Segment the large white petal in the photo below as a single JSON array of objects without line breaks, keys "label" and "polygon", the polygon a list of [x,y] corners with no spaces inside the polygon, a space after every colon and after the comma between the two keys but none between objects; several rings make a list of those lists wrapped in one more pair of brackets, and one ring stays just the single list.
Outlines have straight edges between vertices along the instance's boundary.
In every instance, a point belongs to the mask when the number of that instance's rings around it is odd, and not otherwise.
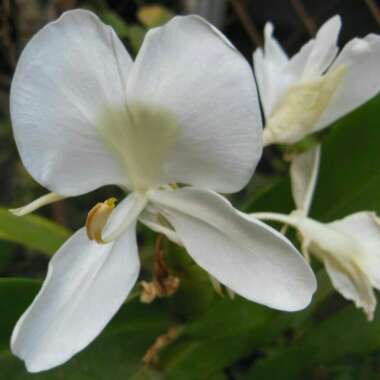
[{"label": "large white petal", "polygon": [[360,265],[365,273],[369,278],[373,286],[380,289],[380,222],[375,213],[362,211],[348,216],[342,219],[329,224],[333,228],[355,239],[360,250],[354,258]]},{"label": "large white petal", "polygon": [[271,228],[256,220],[251,220],[240,214],[222,197],[212,192],[193,188],[184,188],[174,191],[158,191],[149,193],[150,198],[172,225],[186,248],[195,261],[219,281],[235,292],[250,300],[278,309],[289,311],[299,310],[307,306],[316,288],[316,283],[314,275],[301,256],[286,238]]},{"label": "large white petal", "polygon": [[291,161],[290,172],[292,188],[292,193],[297,209],[303,212],[306,216],[309,212],[317,180],[319,168],[320,156],[320,144],[318,146],[303,153],[297,156]]},{"label": "large white petal", "polygon": [[350,112],[364,103],[377,94],[380,90],[380,68],[379,64],[380,56],[380,36],[371,34],[362,39],[356,38],[350,41],[343,49],[331,67],[333,69],[343,65],[347,70],[340,84],[332,98],[328,107],[318,122],[314,130],[317,131],[327,126],[339,118]]},{"label": "large white petal", "polygon": [[262,128],[256,90],[252,72],[248,63],[223,35],[201,18],[196,16],[174,17],[165,26],[149,31],[139,52],[128,80],[127,90],[128,96],[128,106],[133,119],[141,117],[142,110],[151,110],[150,120],[154,120],[154,112],[158,118],[163,117],[173,121],[177,128],[176,140],[172,145],[162,163],[164,182],[180,182],[214,189],[223,192],[233,192],[239,190],[248,182],[261,155],[262,147]]},{"label": "large white petal", "polygon": [[47,277],[42,288],[34,301],[17,323],[12,336],[11,346],[13,353],[25,361],[27,367],[30,372],[37,372],[49,369],[65,362],[95,339],[123,303],[137,279],[139,271],[139,263],[134,225],[118,240],[104,246],[88,240],[84,229],[79,230],[63,245],[51,260]]},{"label": "large white petal", "polygon": [[61,195],[74,195],[86,192],[106,184],[125,184],[125,174],[97,133],[97,124],[108,106],[113,109],[124,106],[127,74],[132,64],[131,59],[112,29],[104,24],[91,12],[77,10],[67,12],[56,21],[47,25],[33,37],[21,54],[12,83],[10,104],[13,128],[17,145],[23,162],[30,173],[38,182],[52,191]]}]

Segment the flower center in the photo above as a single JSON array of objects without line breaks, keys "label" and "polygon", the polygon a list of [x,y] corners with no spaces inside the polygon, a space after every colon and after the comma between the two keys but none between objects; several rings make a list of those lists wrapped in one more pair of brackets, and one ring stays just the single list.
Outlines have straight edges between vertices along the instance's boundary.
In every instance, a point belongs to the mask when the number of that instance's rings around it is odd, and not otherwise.
[{"label": "flower center", "polygon": [[328,105],[346,71],[346,67],[342,65],[330,71],[318,79],[291,86],[285,93],[274,108],[268,120],[264,133],[264,138],[266,145],[274,142],[285,143],[294,143],[311,131]]},{"label": "flower center", "polygon": [[163,167],[163,163],[176,139],[178,134],[178,127],[174,115],[162,108],[136,103],[131,105],[109,108],[105,110],[99,119],[98,127],[98,131],[112,151],[122,163],[126,171],[128,182],[130,189],[140,191],[145,191],[150,188],[164,184],[163,174],[162,171]]}]

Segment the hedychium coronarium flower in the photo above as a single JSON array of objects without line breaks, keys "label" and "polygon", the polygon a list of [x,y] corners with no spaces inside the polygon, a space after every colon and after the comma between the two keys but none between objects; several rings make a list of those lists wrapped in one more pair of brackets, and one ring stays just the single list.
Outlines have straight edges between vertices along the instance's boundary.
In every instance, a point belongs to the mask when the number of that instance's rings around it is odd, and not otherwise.
[{"label": "hedychium coronarium flower", "polygon": [[297,54],[289,58],[273,35],[273,27],[272,23],[267,23],[264,30],[265,39],[264,48],[258,48],[253,55],[255,75],[265,116],[264,145],[276,144],[291,144],[297,142],[307,135],[319,131],[328,126],[333,122],[361,105],[377,94],[380,89],[380,68],[378,64],[380,56],[380,35],[370,34],[363,38],[355,38],[348,42],[338,55],[337,39],[341,26],[341,20],[339,16],[334,16],[322,25],[316,36],[303,46]]},{"label": "hedychium coronarium flower", "polygon": [[303,258],[287,239],[258,220],[248,220],[217,192],[230,193],[238,191],[246,185],[253,173],[262,151],[262,128],[255,85],[249,64],[220,32],[198,16],[175,17],[164,26],[149,30],[134,63],[112,29],[90,12],[77,10],[66,13],[56,21],[45,26],[27,45],[19,60],[11,88],[11,118],[16,141],[23,163],[32,176],[51,193],[14,212],[20,215],[62,198],[76,196],[109,184],[117,184],[129,194],[116,206],[113,198],[97,204],[89,212],[85,227],[76,232],[58,251],[50,261],[48,275],[37,297],[17,323],[11,341],[12,352],[24,360],[29,371],[36,372],[62,364],[89,344],[101,331],[124,302],[139,276],[139,263],[135,229],[137,220],[184,247],[197,263],[217,280],[247,299],[281,310],[292,311],[307,307],[316,288],[316,281],[313,273]]},{"label": "hedychium coronarium flower", "polygon": [[318,174],[320,147],[319,146],[294,158],[291,164],[291,175],[292,191],[297,210],[288,215],[273,213],[256,213],[251,215],[262,220],[271,220],[289,225],[298,230],[303,254],[308,259],[310,253],[322,261],[335,289],[347,299],[353,301],[357,307],[363,309],[368,319],[372,321],[376,307],[376,299],[373,288],[380,289],[380,220],[374,212],[366,211],[358,212],[329,223],[322,223],[308,216]]}]

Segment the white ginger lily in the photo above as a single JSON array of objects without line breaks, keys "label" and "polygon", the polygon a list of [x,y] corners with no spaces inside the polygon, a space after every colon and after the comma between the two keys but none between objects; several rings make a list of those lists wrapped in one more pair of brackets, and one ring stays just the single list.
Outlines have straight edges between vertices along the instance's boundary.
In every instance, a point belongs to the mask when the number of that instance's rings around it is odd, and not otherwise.
[{"label": "white ginger lily", "polygon": [[[96,205],[89,213],[85,228],[79,230],[62,246],[51,260],[46,280],[36,299],[17,323],[11,341],[12,352],[24,360],[29,371],[34,372],[48,369],[63,363],[85,347],[97,336],[125,301],[139,274],[139,263],[135,229],[137,220],[184,246],[196,262],[219,281],[247,299],[281,310],[293,311],[307,307],[316,287],[315,277],[302,257],[286,238],[257,220],[250,221],[242,217],[227,200],[215,192],[237,192],[249,181],[262,152],[262,133],[257,96],[251,69],[245,60],[224,36],[204,20],[196,16],[176,17],[164,26],[148,32],[134,63],[112,29],[104,24],[92,13],[78,10],[66,13],[57,21],[47,25],[28,44],[20,57],[11,88],[11,114],[16,142],[24,165],[35,179],[52,193],[14,212],[21,215],[58,199],[82,194],[104,185],[114,184],[131,193],[114,209],[114,198]],[[177,187],[171,183],[189,184],[193,187]]]},{"label": "white ginger lily", "polygon": [[302,249],[306,257],[311,253],[323,262],[333,285],[345,298],[354,302],[357,307],[363,309],[368,319],[372,321],[376,305],[376,299],[373,288],[380,289],[380,220],[374,212],[361,211],[329,223],[322,223],[308,217],[307,215],[309,211],[318,175],[320,152],[319,146],[296,157],[291,163],[291,177],[293,198],[298,209],[289,215],[270,213],[256,213],[252,215],[263,220],[273,220],[291,225],[299,231],[302,237]]},{"label": "white ginger lily", "polygon": [[287,144],[295,143],[307,135],[320,130],[328,126],[333,122],[361,105],[377,94],[380,89],[380,36],[371,34],[362,39],[355,38],[348,42],[338,55],[337,39],[341,26],[341,20],[339,16],[334,16],[322,25],[315,38],[306,43],[297,54],[289,58],[275,38],[272,36],[274,27],[271,23],[267,23],[264,30],[265,38],[264,49],[258,48],[253,55],[255,73],[266,121],[266,126],[264,130],[264,145],[269,145],[274,143]]}]

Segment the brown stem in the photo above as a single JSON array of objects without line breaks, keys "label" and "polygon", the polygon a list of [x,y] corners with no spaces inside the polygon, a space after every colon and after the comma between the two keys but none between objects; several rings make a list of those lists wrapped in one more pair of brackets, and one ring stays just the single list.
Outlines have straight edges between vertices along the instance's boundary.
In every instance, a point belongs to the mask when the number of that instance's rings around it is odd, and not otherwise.
[{"label": "brown stem", "polygon": [[314,36],[317,30],[317,28],[316,24],[312,18],[308,13],[306,9],[301,0],[290,0],[291,3],[297,14],[303,23],[308,32],[309,32],[310,36]]},{"label": "brown stem", "polygon": [[380,9],[378,5],[376,4],[374,0],[364,0],[364,1],[372,15],[379,26],[380,24]]},{"label": "brown stem", "polygon": [[16,65],[17,58],[16,57],[16,50],[14,45],[12,41],[10,27],[10,21],[11,7],[10,0],[2,0],[0,8],[0,37],[3,42],[5,49],[7,53],[8,62],[11,68],[14,69]]},{"label": "brown stem", "polygon": [[260,34],[255,26],[253,22],[248,15],[242,0],[230,0],[230,2],[236,14],[240,20],[247,34],[251,40],[254,45],[258,46],[262,46],[263,42]]}]

